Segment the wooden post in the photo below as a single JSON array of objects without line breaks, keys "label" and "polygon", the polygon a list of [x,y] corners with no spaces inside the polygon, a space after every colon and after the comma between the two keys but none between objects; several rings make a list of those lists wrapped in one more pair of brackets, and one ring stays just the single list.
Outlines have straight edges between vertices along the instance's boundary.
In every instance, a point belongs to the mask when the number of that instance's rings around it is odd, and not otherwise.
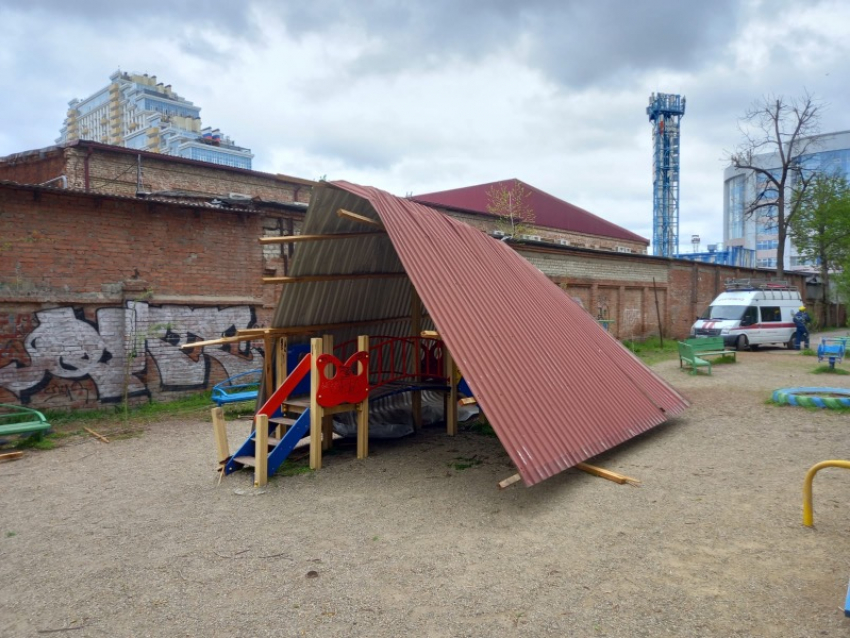
[{"label": "wooden post", "polygon": [[[331,449],[333,440],[333,415],[325,415],[322,420],[322,450],[326,451]],[[322,344],[323,352],[326,353],[332,354],[334,350],[332,335],[323,335],[322,340]],[[339,373],[338,369],[335,373]]]},{"label": "wooden post", "polygon": [[310,402],[310,468],[314,470],[321,469],[322,459],[322,425],[323,409],[318,403],[317,399],[319,379],[317,365],[317,359],[322,353],[322,338],[312,338],[311,343],[311,366],[310,377],[311,381]]},{"label": "wooden post", "polygon": [[[288,347],[288,338],[285,336],[280,336],[275,339],[275,389],[278,389],[284,382],[288,375],[288,365],[287,361]],[[276,437],[280,439],[284,436],[286,430],[286,426],[279,424],[276,428]]]},{"label": "wooden post", "polygon": [[[366,398],[357,405],[357,459],[364,459],[368,457],[369,417],[369,399],[367,394]],[[358,337],[358,351],[369,351],[369,335],[362,335]],[[364,372],[368,375],[368,369]],[[363,364],[360,363],[361,369]]]},{"label": "wooden post", "polygon": [[[417,291],[411,281],[411,333],[414,338],[415,349],[412,356],[412,360],[409,364],[413,369],[409,371],[416,375],[413,379],[418,380],[418,373],[420,372],[421,350],[420,334],[421,330],[422,305]],[[412,407],[414,426],[414,430],[420,430],[422,427],[422,392],[417,390],[412,393]]]},{"label": "wooden post", "polygon": [[263,335],[264,343],[264,391],[266,399],[272,395],[275,389],[273,375],[274,370],[273,366],[274,350],[274,339],[267,330]]},{"label": "wooden post", "polygon": [[455,436],[458,430],[457,411],[458,394],[457,390],[456,367],[450,352],[446,346],[445,342],[443,342],[443,355],[445,370],[445,374],[448,376],[450,389],[446,401],[446,408],[445,413],[447,432],[448,436]]},{"label": "wooden post", "polygon": [[266,485],[268,481],[268,441],[269,425],[268,416],[264,414],[260,414],[256,416],[255,427],[255,474],[254,487],[262,487]]},{"label": "wooden post", "polygon": [[220,471],[223,471],[223,466],[231,456],[226,431],[226,424],[222,408],[216,407],[211,410],[214,438],[216,450],[217,462]]}]

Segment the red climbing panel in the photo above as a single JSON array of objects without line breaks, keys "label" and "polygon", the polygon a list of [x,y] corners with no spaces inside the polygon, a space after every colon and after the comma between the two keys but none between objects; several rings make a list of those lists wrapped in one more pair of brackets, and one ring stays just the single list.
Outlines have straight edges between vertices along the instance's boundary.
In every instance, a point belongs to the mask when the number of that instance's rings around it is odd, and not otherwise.
[{"label": "red climbing panel", "polygon": [[[367,397],[369,391],[368,380],[368,366],[369,356],[367,352],[360,351],[353,354],[344,364],[336,357],[330,354],[320,355],[317,360],[317,368],[319,379],[317,395],[317,402],[324,407],[331,407],[346,403],[359,403]],[[326,372],[327,366],[334,366],[336,371],[332,378],[328,378]]]}]

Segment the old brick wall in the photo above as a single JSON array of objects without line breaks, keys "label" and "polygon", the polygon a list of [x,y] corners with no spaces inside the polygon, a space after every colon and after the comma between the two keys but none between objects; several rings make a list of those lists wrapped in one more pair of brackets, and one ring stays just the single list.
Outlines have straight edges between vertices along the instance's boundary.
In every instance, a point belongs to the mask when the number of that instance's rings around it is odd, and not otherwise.
[{"label": "old brick wall", "polygon": [[11,181],[26,184],[41,184],[65,174],[65,163],[63,150],[57,147],[35,151],[30,151],[13,155],[0,159],[0,181]]},{"label": "old brick wall", "polygon": [[278,292],[262,283],[264,268],[263,250],[257,240],[271,216],[32,188],[0,186],[0,403],[23,403],[39,407],[91,407],[121,402],[125,394],[133,401],[170,398],[208,387],[227,376],[262,366],[261,343],[208,349],[202,354],[181,351],[180,344],[233,334],[238,329],[267,325]]}]

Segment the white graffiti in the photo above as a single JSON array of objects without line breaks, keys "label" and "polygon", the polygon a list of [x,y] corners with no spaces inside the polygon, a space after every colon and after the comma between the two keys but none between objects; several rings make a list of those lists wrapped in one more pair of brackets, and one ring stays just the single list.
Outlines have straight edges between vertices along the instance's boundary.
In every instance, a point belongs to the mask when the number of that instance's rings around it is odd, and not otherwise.
[{"label": "white graffiti", "polygon": [[97,388],[99,401],[116,403],[124,396],[137,396],[151,393],[145,381],[148,354],[156,366],[162,391],[201,388],[208,386],[211,359],[219,361],[228,376],[262,366],[262,354],[245,346],[239,351],[237,344],[204,348],[203,352],[185,352],[178,347],[186,343],[232,335],[239,329],[254,325],[254,314],[249,306],[221,308],[193,308],[178,305],[152,306],[146,303],[128,302],[126,308],[102,308],[97,310],[95,323],[68,307],[36,312],[38,326],[24,338],[24,349],[31,360],[27,363],[15,359],[0,369],[0,386],[16,394],[24,402],[54,377],[66,379],[91,378]]}]

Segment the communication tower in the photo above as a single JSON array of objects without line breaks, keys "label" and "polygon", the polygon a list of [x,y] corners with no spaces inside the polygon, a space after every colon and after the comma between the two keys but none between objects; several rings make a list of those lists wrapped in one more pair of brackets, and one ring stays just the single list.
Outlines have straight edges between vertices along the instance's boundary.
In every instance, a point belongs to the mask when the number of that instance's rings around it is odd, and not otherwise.
[{"label": "communication tower", "polygon": [[660,93],[652,93],[646,111],[652,124],[653,148],[653,255],[671,257],[678,253],[679,219],[680,130],[680,121],[685,111],[685,98],[679,95]]}]

